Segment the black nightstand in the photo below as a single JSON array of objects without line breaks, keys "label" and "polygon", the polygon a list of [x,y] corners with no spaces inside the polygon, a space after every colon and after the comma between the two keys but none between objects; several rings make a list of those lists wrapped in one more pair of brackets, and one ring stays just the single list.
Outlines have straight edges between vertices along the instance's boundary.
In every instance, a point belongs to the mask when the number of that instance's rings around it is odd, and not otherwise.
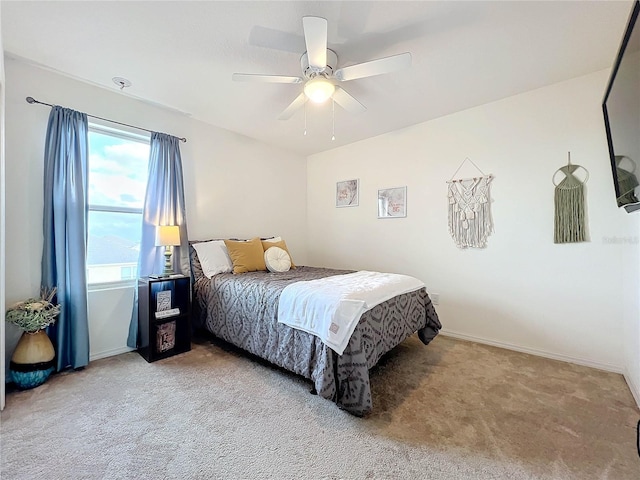
[{"label": "black nightstand", "polygon": [[155,278],[143,277],[138,280],[138,315],[140,338],[141,343],[138,351],[147,361],[151,362],[189,351],[191,347],[191,326],[190,322],[191,306],[191,293],[190,278],[182,275],[165,278]]}]

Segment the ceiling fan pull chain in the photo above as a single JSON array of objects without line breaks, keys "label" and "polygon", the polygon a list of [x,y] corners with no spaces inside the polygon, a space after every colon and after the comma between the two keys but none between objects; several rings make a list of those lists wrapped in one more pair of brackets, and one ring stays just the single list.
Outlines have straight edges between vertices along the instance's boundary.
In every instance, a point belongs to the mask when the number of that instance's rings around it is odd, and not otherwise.
[{"label": "ceiling fan pull chain", "polygon": [[304,106],[304,131],[303,135],[306,136],[307,134],[307,109],[306,105],[307,103],[305,99]]},{"label": "ceiling fan pull chain", "polygon": [[332,141],[336,140],[335,139],[335,101],[332,97]]}]

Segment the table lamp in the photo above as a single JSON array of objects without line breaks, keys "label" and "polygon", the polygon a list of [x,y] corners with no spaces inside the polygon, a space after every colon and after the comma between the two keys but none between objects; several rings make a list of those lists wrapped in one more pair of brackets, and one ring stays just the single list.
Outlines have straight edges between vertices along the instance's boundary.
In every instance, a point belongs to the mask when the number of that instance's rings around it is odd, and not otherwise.
[{"label": "table lamp", "polygon": [[172,246],[180,246],[180,234],[179,227],[171,225],[172,226],[156,226],[156,237],[155,246],[164,246],[165,248],[164,254],[165,260],[164,270],[162,274],[164,277],[174,273],[171,262],[172,250]]}]

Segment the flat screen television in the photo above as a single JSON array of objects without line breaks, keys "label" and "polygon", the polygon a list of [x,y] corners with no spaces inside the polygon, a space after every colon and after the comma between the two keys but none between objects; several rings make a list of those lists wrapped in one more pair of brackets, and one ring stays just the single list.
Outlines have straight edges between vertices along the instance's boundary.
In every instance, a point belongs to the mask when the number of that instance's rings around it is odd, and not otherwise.
[{"label": "flat screen television", "polygon": [[638,18],[640,11],[640,1],[636,0],[633,5],[625,33],[608,83],[603,102],[603,112],[617,203],[619,207],[624,207],[627,212],[640,211],[640,22]]}]

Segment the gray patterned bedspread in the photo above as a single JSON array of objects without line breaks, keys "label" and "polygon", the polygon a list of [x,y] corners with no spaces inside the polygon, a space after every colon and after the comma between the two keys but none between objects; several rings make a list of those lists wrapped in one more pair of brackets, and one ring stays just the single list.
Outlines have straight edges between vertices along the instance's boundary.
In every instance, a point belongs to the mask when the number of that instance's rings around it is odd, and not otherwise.
[{"label": "gray patterned bedspread", "polygon": [[216,336],[274,364],[312,380],[319,395],[334,402],[340,407],[355,415],[361,416],[372,410],[369,371],[383,355],[415,332],[426,345],[437,335],[441,326],[425,288],[395,297],[377,306],[363,314],[343,355],[338,355],[315,336],[277,322],[278,297],[286,285],[303,280],[310,280],[346,273],[350,271],[300,266],[296,269],[283,273],[255,272],[240,274],[219,274],[207,279],[202,273],[196,258],[193,262],[195,299],[193,321],[195,327],[204,327]]}]

